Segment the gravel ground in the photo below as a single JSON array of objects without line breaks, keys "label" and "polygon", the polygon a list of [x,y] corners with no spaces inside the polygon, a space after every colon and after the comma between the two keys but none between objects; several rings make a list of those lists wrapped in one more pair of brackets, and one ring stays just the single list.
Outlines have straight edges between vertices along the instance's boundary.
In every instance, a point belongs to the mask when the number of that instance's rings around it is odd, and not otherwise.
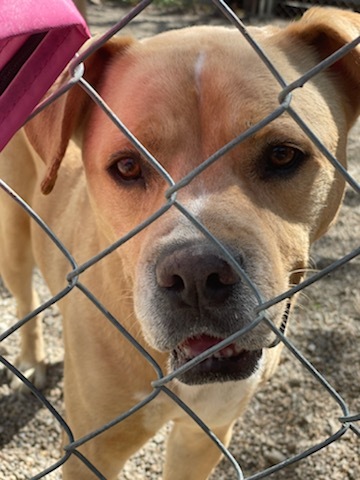
[{"label": "gravel ground", "polygon": [[[340,425],[337,418],[343,414],[337,403],[286,349],[280,366],[272,380],[257,394],[248,411],[236,425],[230,449],[247,475],[260,471],[293,455],[306,450],[337,431]],[[356,259],[304,291],[289,328],[289,338],[323,375],[343,398],[353,414],[360,412],[359,377],[360,297],[358,287],[360,275],[360,260]],[[17,394],[11,390],[4,369],[0,374],[0,479],[19,480],[30,478],[60,458],[60,427],[49,412],[32,396]],[[282,480],[314,479],[319,480],[358,480],[360,476],[360,439],[349,429],[342,438],[321,451],[275,474],[271,478]],[[349,188],[337,224],[327,236],[317,243],[313,251],[314,268],[322,268],[359,246],[360,220],[359,198]],[[44,321],[49,363],[49,381],[44,393],[59,412],[63,413],[62,392],[62,365],[61,318],[55,306],[47,311]],[[120,480],[159,479],[161,475],[164,442],[167,432],[165,427],[145,448],[129,461]],[[197,22],[199,17],[192,13],[188,15],[160,15],[152,10],[142,15],[131,24],[130,30],[137,36],[145,36],[164,29]],[[90,6],[89,19],[93,31],[103,31],[121,16],[122,10],[109,5],[105,8]],[[5,287],[0,284],[0,332],[15,322],[15,304]],[[350,171],[359,181],[360,177],[360,164],[354,164],[359,155],[360,137],[360,121],[354,129],[349,143]],[[18,352],[18,336],[16,332],[0,345],[0,350],[11,362]],[[236,478],[233,468],[224,460],[211,478],[218,480]],[[34,278],[43,299],[49,294],[37,273]],[[61,480],[60,471],[55,471],[45,478]],[[217,18],[205,16],[200,22],[220,22]]]}]

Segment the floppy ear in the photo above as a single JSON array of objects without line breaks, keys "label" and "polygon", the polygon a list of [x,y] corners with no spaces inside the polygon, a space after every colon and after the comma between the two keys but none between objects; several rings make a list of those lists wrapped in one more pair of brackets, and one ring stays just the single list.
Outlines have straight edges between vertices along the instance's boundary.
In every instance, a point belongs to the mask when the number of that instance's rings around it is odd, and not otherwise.
[{"label": "floppy ear", "polygon": [[[360,33],[360,14],[348,11],[332,8],[323,8],[315,7],[308,10],[299,21],[294,23],[288,27],[288,32],[295,35],[307,44],[312,46],[319,55],[319,60],[323,60],[346,44],[359,37]],[[353,124],[360,112],[360,46],[359,43],[356,47],[329,68],[334,74],[334,79],[338,84],[345,99],[344,105],[349,127]]]},{"label": "floppy ear", "polygon": [[[52,103],[25,125],[26,134],[31,144],[47,166],[47,173],[41,184],[41,189],[44,194],[50,193],[54,186],[59,168],[71,137],[76,133],[80,131],[87,117],[87,113],[95,104],[79,85],[74,85],[68,92]],[[119,38],[110,41],[100,48],[85,61],[85,73],[84,77],[95,89],[100,84],[107,67],[115,56],[121,55],[133,41],[129,38]]]}]

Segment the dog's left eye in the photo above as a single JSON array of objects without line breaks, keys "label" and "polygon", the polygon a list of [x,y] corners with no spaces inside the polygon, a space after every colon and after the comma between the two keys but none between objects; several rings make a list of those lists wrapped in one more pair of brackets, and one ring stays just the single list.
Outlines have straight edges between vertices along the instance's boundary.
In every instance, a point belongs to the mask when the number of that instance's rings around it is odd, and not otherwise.
[{"label": "dog's left eye", "polygon": [[126,155],[116,159],[111,165],[109,169],[110,174],[118,181],[127,182],[133,182],[142,178],[142,170],[140,160],[134,156]]},{"label": "dog's left eye", "polygon": [[300,164],[300,163],[305,157],[305,153],[299,149],[293,146],[289,145],[277,145],[269,148],[267,153],[268,169],[279,172],[284,171],[290,171]]}]

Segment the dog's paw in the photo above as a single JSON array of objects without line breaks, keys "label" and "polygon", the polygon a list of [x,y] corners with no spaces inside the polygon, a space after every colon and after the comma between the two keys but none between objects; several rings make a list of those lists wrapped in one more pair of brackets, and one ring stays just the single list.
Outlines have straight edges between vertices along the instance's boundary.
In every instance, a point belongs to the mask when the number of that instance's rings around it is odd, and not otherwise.
[{"label": "dog's paw", "polygon": [[[46,362],[40,362],[35,364],[31,364],[20,359],[18,359],[15,363],[16,368],[21,372],[23,376],[33,384],[36,388],[40,390],[44,388],[46,383]],[[30,391],[27,385],[23,381],[22,379],[15,374],[9,370],[8,374],[10,382],[11,389],[22,393],[25,393]]]}]

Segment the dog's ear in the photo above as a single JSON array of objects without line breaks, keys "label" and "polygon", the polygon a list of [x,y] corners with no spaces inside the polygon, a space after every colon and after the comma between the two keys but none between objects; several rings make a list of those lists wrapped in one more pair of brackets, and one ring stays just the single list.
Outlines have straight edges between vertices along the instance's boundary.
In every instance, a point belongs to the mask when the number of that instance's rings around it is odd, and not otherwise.
[{"label": "dog's ear", "polygon": [[[54,186],[59,168],[71,137],[80,131],[86,119],[90,108],[95,105],[88,95],[79,85],[74,85],[68,92],[52,103],[25,125],[25,130],[31,144],[47,166],[47,171],[40,188],[44,194],[50,193]],[[99,85],[107,68],[111,63],[114,57],[123,54],[133,41],[130,37],[111,40],[92,54],[85,62],[85,73],[84,77],[95,89]],[[53,89],[56,89],[56,84]]]},{"label": "dog's ear", "polygon": [[[308,10],[299,21],[295,22],[288,27],[288,32],[299,38],[307,44],[312,46],[319,55],[319,60],[323,60],[343,46],[357,38],[360,34],[360,14],[349,11],[331,8],[323,8],[315,7]],[[349,127],[353,124],[360,112],[360,47],[359,43],[356,47],[330,67],[330,71],[334,74],[334,79],[338,84],[344,97],[344,101],[345,111]]]}]

